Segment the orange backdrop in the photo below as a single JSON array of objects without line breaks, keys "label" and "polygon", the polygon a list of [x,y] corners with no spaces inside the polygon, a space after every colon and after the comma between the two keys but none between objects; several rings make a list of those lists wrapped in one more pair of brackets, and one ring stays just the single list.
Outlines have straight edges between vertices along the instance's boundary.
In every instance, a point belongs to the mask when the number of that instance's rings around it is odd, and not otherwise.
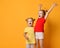
[{"label": "orange backdrop", "polygon": [[54,8],[52,12],[50,13],[48,18],[45,24],[45,37],[44,42],[45,40],[44,45],[45,43],[44,47],[47,48],[60,48],[60,0],[0,0],[0,48],[25,48],[25,40],[23,36],[24,30],[24,29],[26,26],[26,24],[25,19],[29,17],[33,17],[33,18],[37,19],[38,15],[38,4],[43,4],[43,9],[49,9],[51,5],[55,2],[59,5],[58,6]]}]

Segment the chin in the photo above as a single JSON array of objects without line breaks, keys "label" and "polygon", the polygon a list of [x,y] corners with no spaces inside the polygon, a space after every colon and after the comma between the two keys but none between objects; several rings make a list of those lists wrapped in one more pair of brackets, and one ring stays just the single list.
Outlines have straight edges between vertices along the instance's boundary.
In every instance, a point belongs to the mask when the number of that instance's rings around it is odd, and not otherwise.
[{"label": "chin", "polygon": [[38,18],[40,18],[39,16]]}]

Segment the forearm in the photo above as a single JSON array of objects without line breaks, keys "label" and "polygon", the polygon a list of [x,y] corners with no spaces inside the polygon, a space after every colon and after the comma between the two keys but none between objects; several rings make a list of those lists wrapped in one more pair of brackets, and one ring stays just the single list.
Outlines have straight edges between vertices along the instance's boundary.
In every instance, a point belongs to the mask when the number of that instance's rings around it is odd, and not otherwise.
[{"label": "forearm", "polygon": [[46,14],[44,18],[46,19],[49,14],[52,10],[57,4],[55,2],[48,11],[47,13],[46,11]]},{"label": "forearm", "polygon": [[29,40],[28,35],[29,34],[25,33],[24,34],[25,39]]},{"label": "forearm", "polygon": [[55,6],[52,6],[48,11],[49,14]]},{"label": "forearm", "polygon": [[49,14],[57,4],[55,2],[48,11]]}]

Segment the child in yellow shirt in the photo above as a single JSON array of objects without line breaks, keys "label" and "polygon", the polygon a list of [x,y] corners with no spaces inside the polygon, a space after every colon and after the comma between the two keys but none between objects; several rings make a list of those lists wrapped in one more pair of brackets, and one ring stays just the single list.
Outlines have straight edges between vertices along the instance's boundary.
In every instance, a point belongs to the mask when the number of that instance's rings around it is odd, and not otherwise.
[{"label": "child in yellow shirt", "polygon": [[27,26],[24,31],[24,36],[26,40],[26,48],[34,48],[35,40],[34,33],[34,29],[33,24],[35,20],[36,19],[31,18],[27,18],[26,20],[27,22]]}]

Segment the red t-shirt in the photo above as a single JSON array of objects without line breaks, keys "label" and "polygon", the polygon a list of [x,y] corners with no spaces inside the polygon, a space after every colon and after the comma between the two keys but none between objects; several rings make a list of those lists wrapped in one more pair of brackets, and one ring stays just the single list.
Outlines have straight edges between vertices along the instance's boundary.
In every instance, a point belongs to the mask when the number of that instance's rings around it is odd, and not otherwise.
[{"label": "red t-shirt", "polygon": [[45,19],[43,18],[38,18],[36,22],[36,24],[34,28],[34,32],[44,32],[44,27]]}]

